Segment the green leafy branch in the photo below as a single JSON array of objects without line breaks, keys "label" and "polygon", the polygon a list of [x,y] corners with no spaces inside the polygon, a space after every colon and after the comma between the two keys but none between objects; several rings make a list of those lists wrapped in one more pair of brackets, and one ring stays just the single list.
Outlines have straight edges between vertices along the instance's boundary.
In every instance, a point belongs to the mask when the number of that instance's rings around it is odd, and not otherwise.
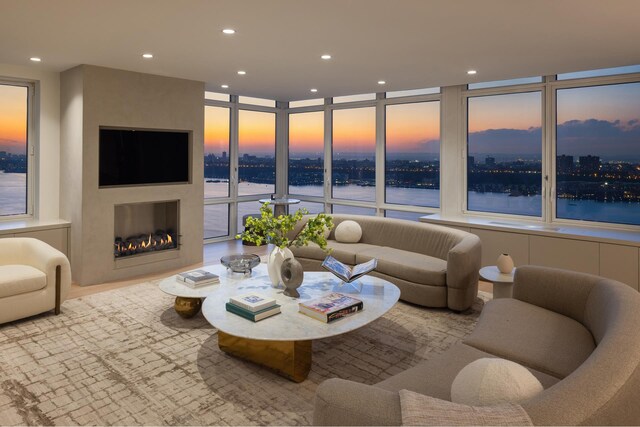
[{"label": "green leafy branch", "polygon": [[261,217],[248,217],[246,223],[245,229],[242,233],[237,235],[235,239],[240,239],[260,245],[264,243],[269,243],[282,248],[294,246],[298,247],[307,245],[310,243],[316,243],[322,250],[327,251],[327,242],[325,236],[325,232],[333,228],[332,216],[322,213],[310,218],[307,223],[299,233],[291,241],[287,236],[308,212],[305,208],[299,209],[294,215],[280,215],[275,217],[268,201],[262,205],[260,209]]}]

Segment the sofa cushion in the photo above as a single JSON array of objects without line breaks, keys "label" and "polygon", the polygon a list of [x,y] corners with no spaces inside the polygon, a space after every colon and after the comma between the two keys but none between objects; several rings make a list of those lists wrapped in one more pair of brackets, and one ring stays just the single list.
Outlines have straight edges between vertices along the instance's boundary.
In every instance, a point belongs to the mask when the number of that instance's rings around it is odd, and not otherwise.
[{"label": "sofa cushion", "polygon": [[[397,391],[406,389],[441,399],[451,400],[451,388],[453,381],[460,371],[470,363],[481,358],[496,356],[461,343],[457,343],[443,353],[431,356],[428,360],[383,381],[375,385],[388,391]],[[527,368],[540,382],[546,389],[557,383],[559,379],[530,368]]]},{"label": "sofa cushion", "polygon": [[476,328],[470,336],[463,342],[478,349],[513,361],[561,379],[569,375],[585,361],[595,349],[594,339],[588,329],[580,323],[566,316],[512,298],[496,299],[485,304]]},{"label": "sofa cushion", "polygon": [[376,271],[415,283],[436,286],[446,286],[446,276],[447,262],[443,260],[426,255],[389,247],[373,247],[356,252],[355,264],[363,263],[374,258],[378,259]]},{"label": "sofa cushion", "polygon": [[26,265],[4,265],[0,267],[0,298],[31,292],[45,288],[46,284],[46,275],[41,271],[33,267]]},{"label": "sofa cushion", "polygon": [[[333,240],[327,240],[327,247],[331,249],[330,255],[332,256],[341,262],[351,265],[356,265],[356,253],[358,252],[375,248],[375,246],[362,243],[340,243]],[[295,257],[307,258],[321,261],[325,259],[327,255],[327,253],[320,249],[318,245],[311,243],[309,245],[300,247],[292,247],[291,249]]]}]

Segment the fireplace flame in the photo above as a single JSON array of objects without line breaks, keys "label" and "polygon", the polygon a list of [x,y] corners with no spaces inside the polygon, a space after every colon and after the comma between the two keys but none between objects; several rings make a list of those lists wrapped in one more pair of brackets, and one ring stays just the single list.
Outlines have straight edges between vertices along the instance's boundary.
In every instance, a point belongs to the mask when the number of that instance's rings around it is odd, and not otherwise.
[{"label": "fireplace flame", "polygon": [[124,240],[118,237],[117,236],[114,245],[114,255],[116,258],[138,254],[176,248],[175,239],[175,233],[172,237],[171,231],[167,232],[159,230],[155,233],[151,233],[137,236],[131,236]]}]

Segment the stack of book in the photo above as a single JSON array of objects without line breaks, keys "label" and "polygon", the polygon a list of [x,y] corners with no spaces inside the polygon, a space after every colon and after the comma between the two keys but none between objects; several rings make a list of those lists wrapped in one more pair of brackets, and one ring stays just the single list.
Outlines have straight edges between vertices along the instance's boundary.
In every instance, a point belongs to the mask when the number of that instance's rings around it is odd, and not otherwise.
[{"label": "stack of book", "polygon": [[328,295],[299,304],[299,312],[308,316],[326,323],[330,323],[362,310],[363,308],[363,301],[340,293],[330,293]]},{"label": "stack of book", "polygon": [[197,288],[203,286],[220,283],[219,276],[205,270],[199,269],[201,270],[195,270],[179,273],[176,276],[176,280],[181,283],[193,288]]},{"label": "stack of book", "polygon": [[271,298],[255,293],[251,293],[232,297],[226,304],[226,309],[227,311],[252,321],[256,322],[280,313],[280,305],[277,304],[275,299]]}]

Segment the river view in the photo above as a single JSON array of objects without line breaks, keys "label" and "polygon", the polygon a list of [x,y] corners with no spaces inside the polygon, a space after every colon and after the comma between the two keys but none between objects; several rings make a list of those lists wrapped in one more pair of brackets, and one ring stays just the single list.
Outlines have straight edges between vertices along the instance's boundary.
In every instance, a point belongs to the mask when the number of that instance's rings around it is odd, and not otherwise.
[{"label": "river view", "polygon": [[[610,222],[640,225],[640,203],[614,202],[602,202],[586,200],[557,199],[557,217],[567,219],[578,219],[594,221],[600,221],[604,218]],[[486,193],[469,192],[468,196],[469,210],[531,216],[540,216],[542,203],[541,195],[513,197],[505,193]],[[388,187],[386,200],[390,203],[437,207],[439,203],[439,190]],[[212,237],[227,234],[227,206],[206,207],[205,222],[205,236]],[[373,201],[376,188],[353,185],[334,187],[334,197],[349,200]],[[273,186],[253,183],[240,183],[239,190],[245,194],[271,193]],[[228,194],[227,183],[205,183],[205,197],[220,197]],[[244,215],[259,212],[259,202],[238,203],[238,230],[242,229],[241,223]],[[322,196],[322,186],[290,186],[290,195],[303,195]],[[349,213],[370,215],[374,213],[374,209],[335,205],[334,213]],[[388,216],[398,218],[416,220],[421,214],[396,211],[389,211]],[[312,213],[320,212],[324,207],[321,203],[303,202],[295,207],[305,207]]]},{"label": "river view", "polygon": [[5,173],[0,171],[0,216],[26,214],[26,174],[22,173]]}]

